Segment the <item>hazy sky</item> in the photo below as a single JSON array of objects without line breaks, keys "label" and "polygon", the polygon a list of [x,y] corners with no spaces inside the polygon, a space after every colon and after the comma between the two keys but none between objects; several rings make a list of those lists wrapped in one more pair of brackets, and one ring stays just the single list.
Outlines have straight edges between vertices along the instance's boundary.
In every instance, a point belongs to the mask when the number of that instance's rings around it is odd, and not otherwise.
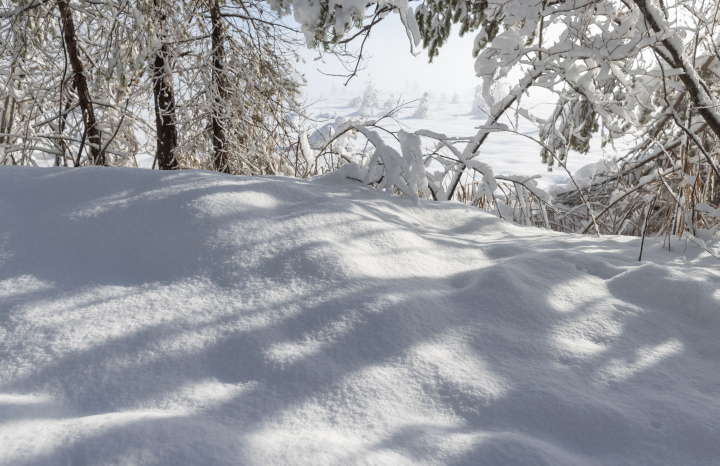
[{"label": "hazy sky", "polygon": [[[392,14],[375,26],[364,48],[372,56],[367,67],[351,80],[346,89],[348,95],[360,93],[368,76],[371,76],[379,90],[393,93],[430,91],[437,94],[443,93],[451,95],[455,92],[462,94],[469,92],[481,81],[475,76],[472,49],[475,33],[468,33],[461,39],[455,32],[432,63],[428,63],[427,53],[423,51],[419,56],[413,56],[410,52],[410,43],[397,14]],[[315,61],[318,52],[303,50],[300,54],[306,58],[306,63],[298,65],[300,70],[308,80],[306,95],[311,98],[316,98],[322,95],[342,93],[346,79],[342,78],[324,76],[318,69],[324,72],[337,74],[346,73],[333,57],[327,55],[323,61]],[[360,41],[356,41],[359,48]]]}]

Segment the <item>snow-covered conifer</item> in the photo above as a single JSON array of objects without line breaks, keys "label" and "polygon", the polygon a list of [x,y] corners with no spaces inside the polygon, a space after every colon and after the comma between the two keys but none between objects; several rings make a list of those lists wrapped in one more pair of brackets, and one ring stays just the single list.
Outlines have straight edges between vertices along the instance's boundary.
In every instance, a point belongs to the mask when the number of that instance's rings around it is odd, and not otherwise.
[{"label": "snow-covered conifer", "polygon": [[427,119],[429,114],[429,95],[426,91],[423,96],[420,100],[417,107],[412,116],[413,118],[422,119]]},{"label": "snow-covered conifer", "polygon": [[365,83],[365,88],[359,106],[359,115],[364,118],[373,116],[376,112],[379,106],[377,92],[371,77],[369,77]]}]

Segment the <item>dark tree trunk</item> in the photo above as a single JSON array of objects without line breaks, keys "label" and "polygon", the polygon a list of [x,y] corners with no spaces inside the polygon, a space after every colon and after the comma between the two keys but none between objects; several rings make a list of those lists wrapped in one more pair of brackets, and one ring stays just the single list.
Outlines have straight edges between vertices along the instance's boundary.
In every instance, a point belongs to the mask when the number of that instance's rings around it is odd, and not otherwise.
[{"label": "dark tree trunk", "polygon": [[[178,144],[176,121],[176,111],[174,91],[169,60],[169,46],[163,42],[155,55],[153,66],[153,85],[157,140],[156,147],[156,161],[160,170],[172,170],[178,168],[178,163],[175,155]],[[165,27],[166,16],[162,11],[161,0],[155,0],[154,5],[156,10],[157,20],[161,29]]]},{"label": "dark tree trunk", "polygon": [[226,99],[226,92],[224,66],[224,41],[220,12],[219,0],[210,0],[210,11],[212,26],[212,43],[213,49],[212,53],[213,63],[212,77],[214,89],[212,107],[212,123],[214,158],[214,169],[225,173],[229,173],[229,168],[226,145],[226,139],[225,130],[223,122],[223,106]]},{"label": "dark tree trunk", "polygon": [[177,169],[178,163],[175,157],[175,152],[177,148],[177,136],[174,91],[171,80],[166,71],[167,45],[163,44],[160,50],[156,53],[153,67],[154,71],[154,84],[153,88],[154,94],[157,138],[156,149],[156,158],[159,169],[164,170]]},{"label": "dark tree trunk", "polygon": [[68,58],[71,64],[75,88],[77,92],[82,113],[84,125],[89,145],[91,164],[98,165],[106,165],[106,159],[105,154],[101,152],[101,138],[88,88],[86,77],[84,73],[84,67],[79,57],[76,33],[73,20],[68,5],[67,0],[58,0],[58,5],[61,15],[63,26],[63,34]]}]

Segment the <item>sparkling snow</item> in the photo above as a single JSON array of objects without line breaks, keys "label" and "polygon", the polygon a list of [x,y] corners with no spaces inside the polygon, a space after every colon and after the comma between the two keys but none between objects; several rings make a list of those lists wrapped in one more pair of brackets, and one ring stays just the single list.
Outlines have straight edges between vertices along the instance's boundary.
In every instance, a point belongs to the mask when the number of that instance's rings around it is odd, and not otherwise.
[{"label": "sparkling snow", "polygon": [[0,464],[571,464],[718,464],[720,442],[720,261],[674,238],[671,253],[653,238],[646,241],[643,262],[638,262],[639,239],[569,235],[514,225],[463,205],[392,197],[333,175],[309,181],[277,177],[244,178],[191,170],[172,173],[133,169],[44,169],[0,167]]}]

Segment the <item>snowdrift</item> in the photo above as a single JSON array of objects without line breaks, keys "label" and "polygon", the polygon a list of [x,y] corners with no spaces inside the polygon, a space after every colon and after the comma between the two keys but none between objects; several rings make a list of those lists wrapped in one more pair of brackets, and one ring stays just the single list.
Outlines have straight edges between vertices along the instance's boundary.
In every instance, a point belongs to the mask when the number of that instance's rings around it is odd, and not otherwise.
[{"label": "snowdrift", "polygon": [[673,242],[671,252],[648,240],[642,263],[637,262],[638,239],[566,235],[513,225],[458,203],[435,203],[388,196],[333,176],[310,181],[273,177],[244,178],[192,171],[170,173],[133,169],[39,169],[0,167],[0,464],[32,464],[716,464],[720,456],[720,272],[719,262],[691,245]]}]

